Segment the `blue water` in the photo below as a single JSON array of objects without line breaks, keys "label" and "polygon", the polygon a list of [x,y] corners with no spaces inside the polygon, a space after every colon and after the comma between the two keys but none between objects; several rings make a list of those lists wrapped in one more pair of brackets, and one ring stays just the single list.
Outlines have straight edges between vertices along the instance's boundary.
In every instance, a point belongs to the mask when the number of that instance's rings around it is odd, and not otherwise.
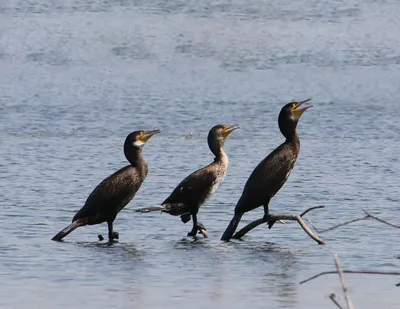
[{"label": "blue water", "polygon": [[[327,208],[311,212],[307,217],[321,229],[344,221],[363,216],[362,209],[379,212],[381,217],[400,223],[399,157],[400,77],[400,3],[393,1],[326,1],[227,1],[66,1],[62,2],[2,0],[0,4],[0,206],[0,308],[246,308],[333,308],[329,293],[341,294],[339,279],[334,275],[322,277],[301,286],[300,281],[321,271],[334,270],[333,253],[338,254],[345,269],[399,271],[398,230],[371,220],[363,221],[320,235],[328,244],[319,247],[292,221],[269,230],[261,225],[242,240],[222,244],[219,239],[232,216],[234,207],[253,168],[283,140],[277,125],[277,116],[282,105],[294,99],[313,98],[314,107],[305,113],[297,127],[302,146],[298,162],[287,183],[271,202],[270,208],[273,213],[299,213],[311,206],[323,204]],[[129,131],[161,128],[162,133],[149,140],[143,151],[150,173],[135,198],[115,221],[115,228],[120,234],[120,242],[111,246],[97,241],[97,234],[106,234],[106,225],[79,228],[61,243],[51,242],[51,237],[68,223],[95,186],[104,178],[126,164],[122,149],[123,142]],[[224,145],[231,163],[224,184],[199,212],[199,220],[206,225],[210,237],[194,242],[186,236],[191,226],[168,214],[135,214],[132,209],[159,204],[187,174],[209,163],[213,158],[206,144],[207,131],[217,123],[240,123],[242,129],[232,133]],[[398,308],[400,297],[397,277],[345,275],[355,308]],[[262,208],[243,217],[242,225],[262,216]],[[193,130],[193,139],[184,139],[189,130]]]}]

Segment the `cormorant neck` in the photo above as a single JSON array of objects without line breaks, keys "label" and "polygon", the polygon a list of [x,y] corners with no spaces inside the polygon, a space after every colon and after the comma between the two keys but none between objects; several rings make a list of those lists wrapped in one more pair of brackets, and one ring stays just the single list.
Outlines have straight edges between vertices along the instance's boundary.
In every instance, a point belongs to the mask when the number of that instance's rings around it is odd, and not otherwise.
[{"label": "cormorant neck", "polygon": [[135,167],[141,164],[144,160],[142,156],[142,151],[141,147],[133,146],[129,146],[131,147],[124,147],[124,151],[125,155],[126,158],[133,167]]},{"label": "cormorant neck", "polygon": [[215,156],[215,157],[214,161],[216,162],[224,160],[227,156],[223,148],[224,141],[223,140],[219,140],[217,141],[209,144],[209,146],[211,151]]},{"label": "cormorant neck", "polygon": [[220,162],[225,161],[227,160],[227,156],[225,152],[224,151],[223,147],[221,147],[219,148],[217,153],[213,152],[215,156],[214,162]]},{"label": "cormorant neck", "polygon": [[298,121],[297,121],[293,119],[285,119],[280,118],[279,121],[279,127],[282,134],[286,139],[287,142],[290,142],[299,143],[299,139],[297,135],[296,129]]}]

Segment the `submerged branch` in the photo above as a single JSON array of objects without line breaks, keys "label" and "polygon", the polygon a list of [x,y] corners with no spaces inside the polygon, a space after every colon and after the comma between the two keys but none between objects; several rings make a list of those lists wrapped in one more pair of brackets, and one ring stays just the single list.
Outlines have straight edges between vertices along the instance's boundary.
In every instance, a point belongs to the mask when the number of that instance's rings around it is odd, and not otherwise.
[{"label": "submerged branch", "polygon": [[264,223],[273,224],[277,221],[284,220],[293,221],[297,221],[306,233],[319,244],[324,244],[326,243],[313,233],[308,227],[303,220],[302,217],[310,211],[315,209],[324,208],[324,206],[315,206],[310,208],[309,208],[302,213],[298,215],[290,214],[272,214],[263,217],[250,223],[243,228],[232,237],[235,239],[239,239],[249,232],[251,230],[260,225]]},{"label": "submerged branch", "polygon": [[394,224],[378,217],[377,216],[372,214],[364,209],[361,210],[366,214],[364,217],[354,219],[338,224],[326,229],[320,230],[309,220],[306,221],[311,224],[311,225],[318,233],[322,233],[330,231],[349,224],[359,221],[365,220],[371,218],[376,220],[380,222],[396,228],[400,228],[400,225]]},{"label": "submerged branch", "polygon": [[370,213],[363,209],[364,213],[365,212],[367,216],[376,220],[383,223],[396,228],[400,228],[400,225],[394,224],[380,218]]},{"label": "submerged branch", "polygon": [[344,307],[340,305],[338,301],[336,299],[336,295],[333,293],[331,293],[329,297],[336,306],[340,309],[344,309]]},{"label": "submerged branch", "polygon": [[337,271],[339,275],[340,280],[342,289],[345,299],[347,307],[347,309],[353,309],[353,306],[349,296],[347,292],[347,288],[345,283],[344,278],[343,272],[340,264],[338,256],[335,253],[335,264]]},{"label": "submerged branch", "polygon": [[[357,270],[359,271],[351,270],[342,270],[343,273],[356,274],[360,274],[379,275],[387,275],[400,276],[400,272],[392,272],[382,271],[362,270]],[[315,275],[300,282],[299,284],[302,284],[310,281],[321,276],[329,274],[337,274],[337,271],[326,271]]]}]

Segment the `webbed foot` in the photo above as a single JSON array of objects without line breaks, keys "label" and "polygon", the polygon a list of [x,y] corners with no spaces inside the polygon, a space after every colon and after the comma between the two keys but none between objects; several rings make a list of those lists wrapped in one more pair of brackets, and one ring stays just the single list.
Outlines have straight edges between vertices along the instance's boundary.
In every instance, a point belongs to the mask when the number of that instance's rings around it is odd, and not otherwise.
[{"label": "webbed foot", "polygon": [[119,233],[115,231],[113,231],[112,234],[112,238],[115,239],[119,239]]}]

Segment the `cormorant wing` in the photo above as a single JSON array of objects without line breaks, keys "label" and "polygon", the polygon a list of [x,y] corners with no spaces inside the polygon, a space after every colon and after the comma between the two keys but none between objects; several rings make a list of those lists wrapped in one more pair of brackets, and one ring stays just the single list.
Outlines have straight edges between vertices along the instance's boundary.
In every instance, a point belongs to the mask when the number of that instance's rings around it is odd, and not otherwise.
[{"label": "cormorant wing", "polygon": [[277,148],[258,164],[247,181],[240,199],[236,207],[238,210],[249,211],[269,202],[269,199],[273,197],[276,194],[286,181],[296,161],[297,156],[288,145],[284,143]]},{"label": "cormorant wing", "polygon": [[214,170],[212,164],[208,166],[203,168],[196,171],[188,176],[183,180],[179,184],[173,191],[171,194],[162,204],[171,203],[182,203],[188,205],[202,205],[209,196],[212,191],[213,187],[217,181],[217,175]]},{"label": "cormorant wing", "polygon": [[84,206],[77,212],[73,219],[74,220],[86,217],[101,217],[104,212],[112,211],[113,206],[117,213],[125,206],[127,205],[134,196],[141,185],[141,181],[138,181],[132,172],[133,167],[129,165],[123,168],[122,168],[106,178],[99,184],[96,187],[89,196],[86,201]]}]

